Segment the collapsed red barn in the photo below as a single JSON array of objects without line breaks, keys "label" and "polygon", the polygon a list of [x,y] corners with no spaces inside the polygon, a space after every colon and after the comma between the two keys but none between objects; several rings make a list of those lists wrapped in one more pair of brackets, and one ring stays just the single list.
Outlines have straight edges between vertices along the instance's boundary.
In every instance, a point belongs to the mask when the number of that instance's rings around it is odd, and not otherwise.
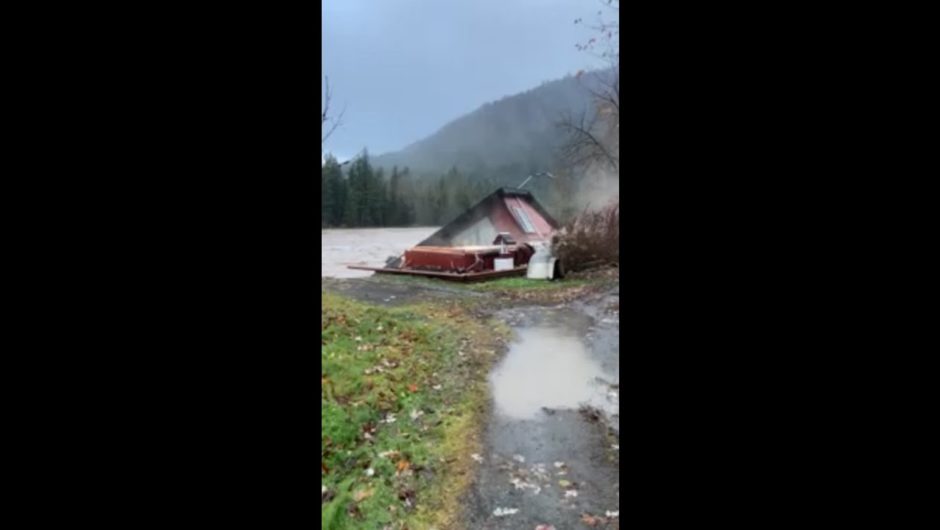
[{"label": "collapsed red barn", "polygon": [[533,255],[538,254],[540,264],[550,253],[549,244],[558,224],[528,191],[514,188],[500,188],[485,198],[400,257],[390,258],[386,268],[355,266],[349,268],[387,273],[410,274],[460,280],[472,280],[525,274]]}]

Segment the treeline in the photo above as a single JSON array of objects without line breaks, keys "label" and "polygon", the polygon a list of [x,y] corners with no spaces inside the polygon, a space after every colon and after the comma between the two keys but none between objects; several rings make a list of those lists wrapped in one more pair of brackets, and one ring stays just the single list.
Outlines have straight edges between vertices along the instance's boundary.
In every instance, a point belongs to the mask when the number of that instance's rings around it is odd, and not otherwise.
[{"label": "treeline", "polygon": [[328,154],[322,167],[321,184],[321,227],[349,227],[424,226],[437,226],[445,224],[505,183],[475,175],[468,175],[452,169],[442,175],[415,177],[408,168],[393,167],[390,172],[371,166],[367,153],[344,165]]},{"label": "treeline", "polygon": [[[536,172],[524,164],[515,164],[490,172],[463,172],[453,168],[439,175],[430,174],[416,175],[408,168],[393,167],[390,171],[372,166],[367,153],[343,165],[328,154],[322,167],[321,184],[321,226],[325,228],[346,227],[440,226],[452,220],[498,188],[518,186],[527,175]],[[525,186],[561,223],[565,222],[577,212],[572,200],[576,194],[577,184],[563,171],[557,169],[553,180],[534,178]]]},{"label": "treeline", "polygon": [[368,156],[363,156],[350,163],[346,172],[333,156],[328,154],[322,167],[321,184],[321,226],[326,227],[342,227],[407,226],[413,224],[416,216],[405,199],[400,183],[409,176],[407,168],[399,172],[396,167],[387,179],[382,168],[374,170],[368,160]]}]

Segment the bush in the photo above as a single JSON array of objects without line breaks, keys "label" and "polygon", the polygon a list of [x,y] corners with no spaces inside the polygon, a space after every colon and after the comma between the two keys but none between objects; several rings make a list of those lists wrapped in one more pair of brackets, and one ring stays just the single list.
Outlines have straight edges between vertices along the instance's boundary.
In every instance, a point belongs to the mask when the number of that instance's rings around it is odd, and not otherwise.
[{"label": "bush", "polygon": [[553,239],[554,253],[562,262],[565,270],[574,272],[598,266],[619,266],[619,200],[599,210],[583,212],[559,230]]}]

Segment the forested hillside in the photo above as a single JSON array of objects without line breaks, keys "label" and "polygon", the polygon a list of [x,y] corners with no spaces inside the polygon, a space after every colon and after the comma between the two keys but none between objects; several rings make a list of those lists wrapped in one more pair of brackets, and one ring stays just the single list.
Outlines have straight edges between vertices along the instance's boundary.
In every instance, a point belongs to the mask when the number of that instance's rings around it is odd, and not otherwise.
[{"label": "forested hillside", "polygon": [[572,202],[572,179],[581,175],[572,175],[559,158],[568,133],[558,125],[566,118],[594,112],[591,92],[608,72],[596,72],[545,83],[534,89],[484,105],[476,111],[450,122],[433,135],[397,152],[371,157],[365,151],[348,164],[341,165],[327,154],[322,173],[323,212],[322,223],[324,227],[439,225],[447,222],[500,186],[517,186],[532,173],[550,171],[556,179],[535,178],[526,187],[561,220],[567,217],[579,206]]},{"label": "forested hillside", "polygon": [[543,170],[551,165],[559,147],[565,140],[565,133],[557,124],[569,113],[575,114],[592,109],[590,88],[595,87],[597,72],[544,83],[537,88],[484,105],[475,111],[447,124],[434,134],[399,151],[374,157],[374,165],[388,169],[396,165],[400,167],[407,166],[418,175],[429,173],[436,174],[455,167],[461,172],[499,174],[501,169],[510,171]]}]

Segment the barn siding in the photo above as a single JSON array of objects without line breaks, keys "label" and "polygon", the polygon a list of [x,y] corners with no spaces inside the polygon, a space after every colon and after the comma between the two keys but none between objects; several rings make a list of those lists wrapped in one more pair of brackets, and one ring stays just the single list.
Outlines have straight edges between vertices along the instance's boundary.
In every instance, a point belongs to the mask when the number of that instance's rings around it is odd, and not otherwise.
[{"label": "barn siding", "polygon": [[492,244],[498,232],[489,218],[483,217],[457,234],[453,239],[454,245],[459,246],[484,245],[488,245]]}]

